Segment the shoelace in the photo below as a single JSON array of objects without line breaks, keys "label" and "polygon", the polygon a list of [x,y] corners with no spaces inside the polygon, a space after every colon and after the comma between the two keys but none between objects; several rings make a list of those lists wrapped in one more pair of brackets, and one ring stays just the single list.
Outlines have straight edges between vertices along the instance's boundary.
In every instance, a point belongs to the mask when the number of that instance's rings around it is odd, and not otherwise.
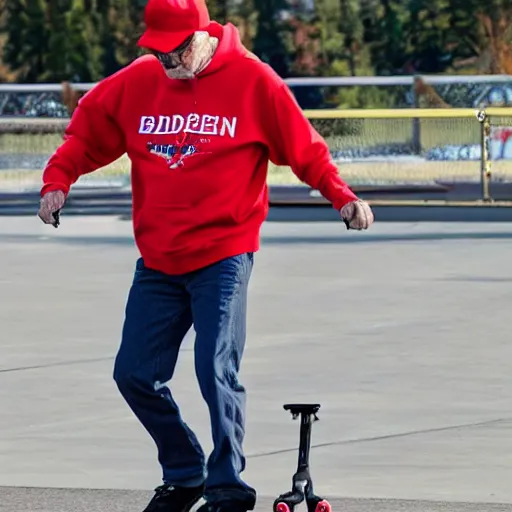
[{"label": "shoelace", "polygon": [[164,497],[172,493],[175,489],[175,487],[171,485],[167,484],[163,484],[155,488],[155,490],[156,496],[160,497]]}]

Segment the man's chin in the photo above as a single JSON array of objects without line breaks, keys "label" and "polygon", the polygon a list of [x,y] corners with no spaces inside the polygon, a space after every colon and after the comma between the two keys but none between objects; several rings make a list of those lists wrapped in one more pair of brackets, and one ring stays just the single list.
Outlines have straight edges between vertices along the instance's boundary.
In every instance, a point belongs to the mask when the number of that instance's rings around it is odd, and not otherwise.
[{"label": "man's chin", "polygon": [[166,70],[166,75],[171,79],[176,79],[181,80],[192,79],[196,76],[191,71],[181,68],[180,69]]}]

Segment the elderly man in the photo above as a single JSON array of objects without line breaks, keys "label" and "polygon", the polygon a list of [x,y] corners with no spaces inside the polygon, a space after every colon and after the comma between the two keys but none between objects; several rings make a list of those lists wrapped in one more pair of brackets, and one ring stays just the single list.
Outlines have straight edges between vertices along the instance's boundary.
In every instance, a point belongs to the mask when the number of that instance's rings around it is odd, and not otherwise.
[{"label": "elderly man", "polygon": [[[126,153],[131,161],[134,236],[140,253],[127,301],[122,337],[114,368],[114,379],[124,399],[156,444],[163,478],[145,511],[186,512],[203,496],[205,510],[220,512],[245,512],[255,507],[256,491],[241,479],[246,463],[242,446],[244,437],[245,391],[238,378],[246,336],[246,301],[254,254],[259,248],[259,231],[269,209],[266,183],[268,161],[287,166],[304,182],[320,192],[340,213],[340,217],[351,229],[366,229],[374,222],[370,207],[353,193],[339,175],[326,144],[304,116],[289,89],[276,73],[242,46],[236,27],[211,21],[203,0],[149,0],[145,13],[146,30],[138,43],[150,52],[98,84],[82,98],[69,123],[63,144],[57,149],[44,170],[39,215],[43,222],[57,226],[56,214],[63,208],[70,187],[78,178],[108,164]],[[184,421],[167,383],[171,380],[183,338],[193,325],[195,332],[195,367],[200,389],[209,410],[214,448],[207,461],[197,438]]]}]

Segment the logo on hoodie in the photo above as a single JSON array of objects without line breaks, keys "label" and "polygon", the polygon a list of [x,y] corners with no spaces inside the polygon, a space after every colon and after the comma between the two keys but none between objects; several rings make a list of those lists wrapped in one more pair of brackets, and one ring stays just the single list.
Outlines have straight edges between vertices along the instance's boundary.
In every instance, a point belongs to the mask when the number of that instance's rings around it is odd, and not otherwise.
[{"label": "logo on hoodie", "polygon": [[184,166],[185,159],[202,154],[206,154],[206,152],[202,150],[202,146],[208,144],[211,140],[204,138],[190,137],[189,134],[182,134],[177,136],[174,144],[158,144],[151,142],[147,142],[147,148],[149,152],[164,159],[170,169],[175,169]]},{"label": "logo on hoodie", "polygon": [[170,116],[141,116],[140,120],[139,133],[144,134],[163,135],[178,134],[182,132],[207,136],[228,136],[235,139],[236,133],[237,117],[232,117],[216,116],[205,114],[201,114],[192,113],[185,117],[177,114]]},{"label": "logo on hoodie", "polygon": [[139,134],[164,135],[175,135],[175,140],[169,144],[164,144],[151,141],[146,143],[148,151],[164,159],[171,170],[184,166],[185,160],[191,157],[206,154],[202,147],[209,144],[212,136],[235,138],[236,132],[237,118],[214,116],[205,114],[201,115],[192,113],[185,117],[177,114],[170,116],[142,116],[140,120]]}]

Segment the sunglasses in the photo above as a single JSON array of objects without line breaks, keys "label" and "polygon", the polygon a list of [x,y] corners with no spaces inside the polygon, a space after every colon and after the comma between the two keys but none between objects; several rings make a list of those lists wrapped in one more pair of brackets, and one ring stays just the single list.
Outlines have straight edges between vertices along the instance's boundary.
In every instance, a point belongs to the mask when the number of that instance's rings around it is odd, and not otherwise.
[{"label": "sunglasses", "polygon": [[178,67],[181,62],[181,58],[190,45],[194,36],[191,35],[182,43],[176,48],[170,52],[162,53],[163,52],[151,51],[151,52],[160,62],[164,68],[169,69],[174,69]]}]

